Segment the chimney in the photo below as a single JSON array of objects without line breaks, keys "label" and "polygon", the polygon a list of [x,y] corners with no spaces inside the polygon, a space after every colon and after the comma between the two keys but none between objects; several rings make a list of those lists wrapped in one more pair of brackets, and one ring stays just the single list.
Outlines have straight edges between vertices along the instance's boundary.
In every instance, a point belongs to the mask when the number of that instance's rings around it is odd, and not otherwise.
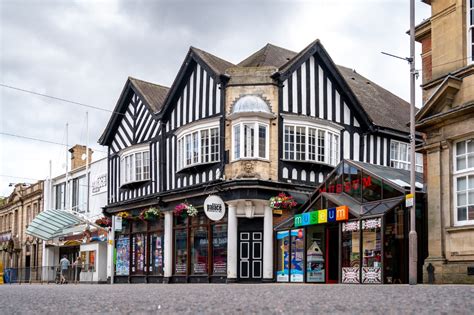
[{"label": "chimney", "polygon": [[[73,170],[77,168],[79,168],[86,165],[86,155],[85,157],[86,150],[86,146],[77,144],[70,149],[69,148],[69,152],[71,152],[71,170]],[[89,148],[89,164],[91,163],[93,151]]]}]

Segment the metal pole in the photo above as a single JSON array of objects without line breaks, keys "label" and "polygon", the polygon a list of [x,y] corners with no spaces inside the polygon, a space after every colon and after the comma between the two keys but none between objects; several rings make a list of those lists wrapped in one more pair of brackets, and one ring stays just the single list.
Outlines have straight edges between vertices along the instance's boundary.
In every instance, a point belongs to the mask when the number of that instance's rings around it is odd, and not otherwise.
[{"label": "metal pole", "polygon": [[69,200],[68,195],[68,191],[69,187],[68,182],[68,174],[69,170],[68,165],[69,161],[68,150],[68,123],[66,123],[66,166],[65,187],[65,193],[64,197],[65,199],[65,203],[64,210],[67,210],[69,205],[68,204]]},{"label": "metal pole", "polygon": [[109,258],[111,258],[111,284],[114,284],[114,279],[115,267],[114,260],[115,240],[115,216],[112,216],[112,225],[111,230],[109,236],[109,248],[112,247],[111,251],[112,251],[111,255],[109,255]]},{"label": "metal pole", "polygon": [[87,213],[90,213],[89,205],[90,187],[90,176],[89,163],[90,165],[89,156],[89,148],[88,144],[89,138],[89,128],[88,117],[88,113],[86,110],[86,174],[87,188],[87,192],[86,209]]},{"label": "metal pole", "polygon": [[411,170],[410,179],[411,193],[413,197],[413,204],[410,209],[409,255],[409,285],[417,285],[417,245],[416,220],[416,202],[415,194],[416,190],[415,183],[415,166],[416,162],[415,151],[415,81],[416,77],[415,62],[415,27],[414,23],[415,17],[415,11],[414,0],[410,0],[410,77],[410,106],[410,140],[411,144],[410,148],[411,156],[411,161],[410,166]]}]

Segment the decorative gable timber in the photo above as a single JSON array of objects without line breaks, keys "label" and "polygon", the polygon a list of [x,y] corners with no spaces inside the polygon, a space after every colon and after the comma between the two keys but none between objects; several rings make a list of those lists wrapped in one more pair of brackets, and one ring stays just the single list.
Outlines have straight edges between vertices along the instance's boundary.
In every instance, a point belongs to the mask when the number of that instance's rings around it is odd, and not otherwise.
[{"label": "decorative gable timber", "polygon": [[[304,49],[279,68],[279,71],[272,76],[282,82],[283,88],[283,100],[282,109],[291,112],[306,115],[305,114],[337,122],[345,122],[354,126],[362,125],[371,130],[375,128],[369,116],[344,78],[339,69],[332,60],[318,39]],[[349,107],[353,113],[349,113]],[[345,113],[347,117],[343,117]]]},{"label": "decorative gable timber", "polygon": [[99,144],[110,146],[113,154],[129,146],[147,141],[156,136],[159,126],[156,116],[156,112],[161,110],[168,88],[133,78],[129,77],[124,87],[105,130],[99,140]]}]

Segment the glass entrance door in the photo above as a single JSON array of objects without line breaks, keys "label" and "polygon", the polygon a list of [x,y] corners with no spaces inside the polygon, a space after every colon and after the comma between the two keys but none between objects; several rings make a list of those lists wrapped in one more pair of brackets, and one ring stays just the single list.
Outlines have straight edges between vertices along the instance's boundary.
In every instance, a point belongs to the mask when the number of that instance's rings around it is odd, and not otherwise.
[{"label": "glass entrance door", "polygon": [[307,229],[306,252],[307,261],[306,259],[306,281],[316,283],[326,283],[326,247],[325,226],[312,226]]}]

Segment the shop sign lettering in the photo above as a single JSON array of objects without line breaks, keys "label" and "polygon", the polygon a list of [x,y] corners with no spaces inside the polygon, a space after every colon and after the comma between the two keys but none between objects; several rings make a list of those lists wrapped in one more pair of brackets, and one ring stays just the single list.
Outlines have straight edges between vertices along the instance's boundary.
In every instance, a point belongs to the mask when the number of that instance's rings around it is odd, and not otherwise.
[{"label": "shop sign lettering", "polygon": [[368,176],[361,179],[363,180],[357,179],[351,181],[343,182],[342,184],[338,184],[330,185],[329,186],[320,188],[319,192],[322,193],[322,192],[335,193],[343,193],[341,192],[350,193],[359,190],[361,185],[364,188],[371,186],[371,178],[372,177]]},{"label": "shop sign lettering", "polygon": [[318,224],[334,222],[340,221],[344,221],[348,220],[349,216],[349,211],[347,206],[340,206],[340,207],[318,210],[295,215],[294,220],[294,226],[297,227]]},{"label": "shop sign lettering", "polygon": [[214,195],[209,195],[206,199],[204,203],[204,211],[206,215],[210,220],[217,221],[221,220],[225,215],[225,204],[222,199],[218,196]]}]

